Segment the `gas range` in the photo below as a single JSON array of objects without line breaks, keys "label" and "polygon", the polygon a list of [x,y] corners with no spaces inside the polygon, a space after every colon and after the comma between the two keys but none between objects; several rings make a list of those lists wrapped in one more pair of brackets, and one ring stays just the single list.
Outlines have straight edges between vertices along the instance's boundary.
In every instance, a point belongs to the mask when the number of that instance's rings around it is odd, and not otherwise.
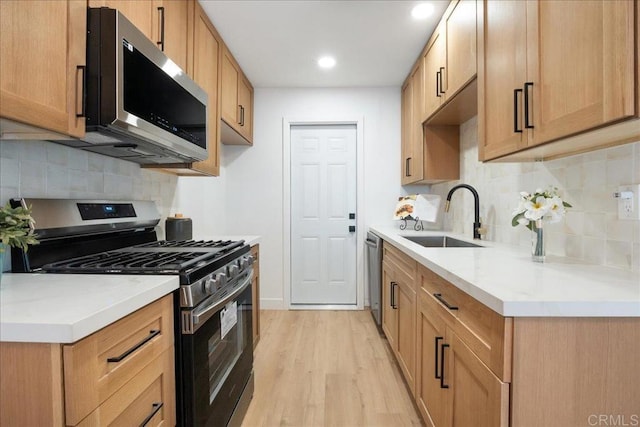
[{"label": "gas range", "polygon": [[143,201],[116,201],[43,199],[13,199],[12,205],[32,206],[32,214],[38,227],[34,230],[41,241],[40,245],[32,246],[27,253],[12,248],[12,271],[17,272],[37,272],[79,274],[135,274],[178,275],[180,282],[180,306],[186,308],[191,308],[223,289],[231,280],[249,269],[253,263],[253,257],[248,254],[250,248],[244,241],[218,240],[191,240],[175,241],[157,240],[155,226],[160,222],[160,216],[153,202]]}]

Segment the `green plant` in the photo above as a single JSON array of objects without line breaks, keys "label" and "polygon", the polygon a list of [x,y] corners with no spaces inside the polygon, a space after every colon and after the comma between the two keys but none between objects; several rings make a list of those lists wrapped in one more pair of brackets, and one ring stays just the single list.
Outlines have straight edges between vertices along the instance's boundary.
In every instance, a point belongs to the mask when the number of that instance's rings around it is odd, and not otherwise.
[{"label": "green plant", "polygon": [[4,251],[4,245],[8,246],[21,248],[25,252],[28,250],[28,246],[38,244],[37,236],[33,232],[31,225],[35,222],[31,216],[31,207],[26,208],[21,206],[16,208],[11,208],[9,201],[4,207],[0,207],[0,237],[2,245],[0,245],[0,252]]}]

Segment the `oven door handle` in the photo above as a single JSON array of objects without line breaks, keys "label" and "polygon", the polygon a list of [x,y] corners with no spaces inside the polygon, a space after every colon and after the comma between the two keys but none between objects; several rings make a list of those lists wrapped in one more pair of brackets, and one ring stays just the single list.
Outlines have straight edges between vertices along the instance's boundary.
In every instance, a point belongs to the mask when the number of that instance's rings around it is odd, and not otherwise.
[{"label": "oven door handle", "polygon": [[210,306],[203,309],[197,313],[192,314],[192,320],[194,327],[194,332],[198,329],[201,324],[205,322],[229,302],[236,299],[247,287],[251,285],[253,277],[253,268],[244,280],[241,285],[223,299],[216,302]]}]

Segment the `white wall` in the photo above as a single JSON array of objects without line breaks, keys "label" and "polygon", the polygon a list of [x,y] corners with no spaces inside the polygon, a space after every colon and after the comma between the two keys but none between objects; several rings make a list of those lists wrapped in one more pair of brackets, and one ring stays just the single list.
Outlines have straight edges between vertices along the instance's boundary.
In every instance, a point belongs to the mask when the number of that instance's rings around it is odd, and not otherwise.
[{"label": "white wall", "polygon": [[[640,271],[640,221],[619,220],[617,216],[617,201],[613,196],[618,186],[640,182],[640,142],[633,143],[545,162],[525,163],[478,163],[477,134],[477,117],[461,125],[460,143],[461,177],[460,181],[434,185],[431,190],[445,198],[451,187],[459,183],[468,183],[476,188],[480,197],[480,212],[489,234],[486,239],[527,247],[531,246],[531,232],[523,226],[511,227],[512,210],[517,207],[520,191],[532,192],[537,188],[545,188],[551,185],[558,187],[563,198],[572,205],[563,222],[547,226],[547,253],[575,259],[590,263],[636,271]],[[472,236],[473,210],[473,198],[468,190],[460,189],[452,197],[450,213],[441,213],[441,222],[446,229]]]},{"label": "white wall", "polygon": [[351,119],[364,117],[364,174],[365,178],[364,211],[358,214],[364,215],[365,225],[390,223],[396,198],[401,194],[405,194],[400,184],[400,90],[396,87],[385,88],[329,89],[277,89],[259,88],[255,90],[254,107],[254,147],[224,146],[223,157],[226,165],[225,176],[226,234],[261,234],[261,303],[264,308],[284,308],[284,264],[283,171],[290,166],[283,164],[283,119],[328,121],[343,118]]}]

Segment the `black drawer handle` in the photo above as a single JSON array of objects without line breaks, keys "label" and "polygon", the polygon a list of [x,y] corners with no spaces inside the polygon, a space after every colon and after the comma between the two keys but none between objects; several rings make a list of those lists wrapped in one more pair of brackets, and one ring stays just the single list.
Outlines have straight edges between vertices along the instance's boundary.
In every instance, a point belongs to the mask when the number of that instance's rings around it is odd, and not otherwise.
[{"label": "black drawer handle", "polygon": [[[439,92],[442,94],[446,93],[445,92],[442,87],[443,87],[443,83],[445,67],[441,67],[439,68],[440,78],[438,88]],[[440,96],[439,94],[438,96]]]},{"label": "black drawer handle", "polygon": [[[77,71],[82,71],[82,76],[81,101],[81,113],[76,112],[76,117],[79,118],[86,117],[86,67],[87,66],[83,65],[76,66]],[[76,108],[77,111],[77,105]]]},{"label": "black drawer handle", "polygon": [[440,90],[441,72],[442,71],[438,71],[437,73],[436,71],[436,95],[437,97],[441,97]]},{"label": "black drawer handle", "polygon": [[245,125],[245,108],[241,105],[240,104],[241,114],[241,120],[240,125],[244,127]]},{"label": "black drawer handle", "polygon": [[151,340],[162,332],[159,330],[151,330],[149,335],[142,340],[134,346],[123,353],[117,357],[107,358],[107,362],[117,363],[121,361]]},{"label": "black drawer handle", "polygon": [[449,385],[445,384],[445,379],[444,375],[445,367],[445,348],[449,348],[449,344],[443,344],[441,347],[441,362],[440,383],[440,387],[444,389],[450,388],[449,387]]},{"label": "black drawer handle", "polygon": [[517,133],[522,133],[522,128],[521,130],[518,126],[518,93],[522,93],[524,91],[521,89],[514,89],[514,101],[513,99],[514,105],[514,132]]},{"label": "black drawer handle", "polygon": [[162,401],[158,403],[153,403],[152,406],[152,411],[143,421],[140,426],[141,427],[145,427],[162,407],[163,405]]},{"label": "black drawer handle", "polygon": [[434,351],[435,367],[435,379],[440,379],[441,377],[438,367],[438,351],[439,341],[443,339],[443,337],[435,337],[435,347]]},{"label": "black drawer handle", "polygon": [[157,44],[164,53],[165,43],[165,8],[163,7],[158,7],[157,9],[159,14],[160,22],[160,39],[157,43]]},{"label": "black drawer handle", "polygon": [[526,82],[524,85],[524,108],[525,124],[525,128],[529,129],[533,129],[534,125],[529,122],[529,115],[530,117],[529,110],[529,89],[533,87],[533,82]]},{"label": "black drawer handle", "polygon": [[452,310],[458,310],[458,307],[450,304],[442,297],[442,294],[438,293],[434,293],[433,296],[444,305],[447,309]]},{"label": "black drawer handle", "polygon": [[397,309],[397,304],[395,300],[395,291],[394,293],[395,288],[397,285],[397,283],[392,281],[391,283],[390,292],[391,307],[394,309]]}]

